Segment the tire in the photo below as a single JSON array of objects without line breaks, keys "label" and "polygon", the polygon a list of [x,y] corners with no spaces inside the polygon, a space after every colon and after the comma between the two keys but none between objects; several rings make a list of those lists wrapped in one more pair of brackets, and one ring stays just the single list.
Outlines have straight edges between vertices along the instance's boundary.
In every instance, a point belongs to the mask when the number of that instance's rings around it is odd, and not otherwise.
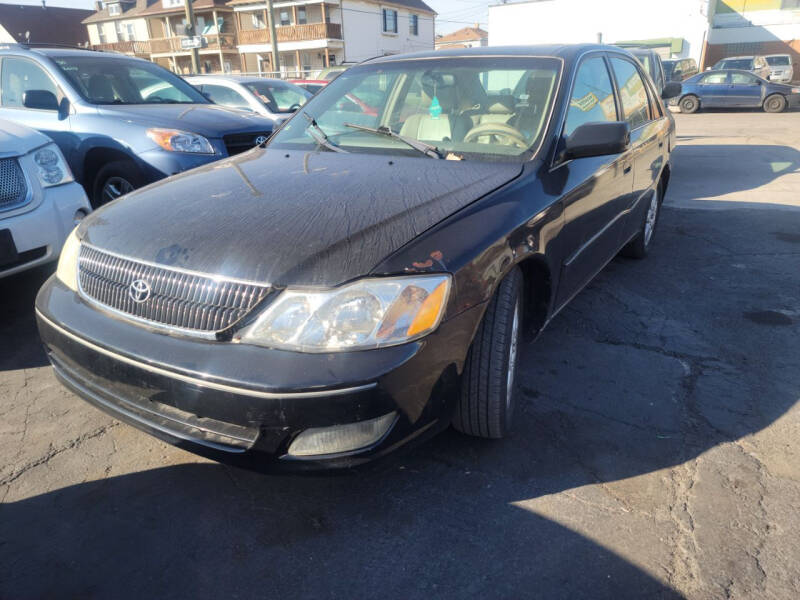
[{"label": "tire", "polygon": [[515,398],[515,377],[522,320],[523,276],[519,268],[515,267],[500,284],[488,306],[468,353],[461,381],[460,396],[452,423],[455,429],[469,435],[485,438],[503,438],[511,428]]},{"label": "tire", "polygon": [[[126,160],[108,162],[98,172],[93,183],[91,205],[95,209],[122,195],[142,186],[146,183],[138,168],[133,161]],[[116,190],[117,194],[111,190]]]},{"label": "tire", "polygon": [[763,104],[763,111],[770,113],[781,113],[787,108],[787,100],[782,94],[772,94],[766,98]]},{"label": "tire", "polygon": [[699,110],[700,106],[700,102],[698,97],[693,95],[687,95],[680,99],[679,105],[681,112],[689,114],[695,113]]},{"label": "tire", "polygon": [[655,189],[650,199],[640,228],[635,238],[628,243],[619,254],[631,258],[642,259],[646,257],[651,247],[660,215],[661,203],[661,185],[659,184]]}]

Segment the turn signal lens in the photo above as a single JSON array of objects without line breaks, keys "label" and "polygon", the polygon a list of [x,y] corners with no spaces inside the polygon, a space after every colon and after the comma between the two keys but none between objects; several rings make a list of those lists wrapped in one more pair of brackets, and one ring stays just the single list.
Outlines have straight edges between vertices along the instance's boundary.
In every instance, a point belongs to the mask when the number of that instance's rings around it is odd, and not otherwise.
[{"label": "turn signal lens", "polygon": [[56,277],[65,285],[74,292],[78,292],[78,256],[80,248],[80,242],[76,234],[77,226],[69,235],[66,239],[61,251],[56,273]]},{"label": "turn signal lens", "polygon": [[416,316],[412,322],[406,333],[407,336],[413,337],[423,332],[431,329],[437,322],[444,306],[446,292],[447,290],[447,282],[441,282],[436,288],[424,301]]}]

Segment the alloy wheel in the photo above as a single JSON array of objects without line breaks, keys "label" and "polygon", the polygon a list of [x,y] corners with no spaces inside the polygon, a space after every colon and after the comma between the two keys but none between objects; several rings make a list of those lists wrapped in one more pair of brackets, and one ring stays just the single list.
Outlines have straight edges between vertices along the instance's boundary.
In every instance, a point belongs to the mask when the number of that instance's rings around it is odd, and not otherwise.
[{"label": "alloy wheel", "polygon": [[516,368],[519,336],[519,327],[521,307],[520,299],[517,299],[514,310],[512,324],[508,358],[508,367],[506,393],[506,406],[507,410],[511,410],[512,404],[512,393]]},{"label": "alloy wheel", "polygon": [[656,224],[659,206],[659,201],[658,190],[655,190],[652,196],[648,209],[645,222],[644,237],[644,245],[648,246],[651,240]]},{"label": "alloy wheel", "polygon": [[125,179],[119,176],[115,176],[109,178],[104,184],[102,192],[102,200],[104,204],[112,201],[119,197],[132,191],[135,189],[133,185]]}]

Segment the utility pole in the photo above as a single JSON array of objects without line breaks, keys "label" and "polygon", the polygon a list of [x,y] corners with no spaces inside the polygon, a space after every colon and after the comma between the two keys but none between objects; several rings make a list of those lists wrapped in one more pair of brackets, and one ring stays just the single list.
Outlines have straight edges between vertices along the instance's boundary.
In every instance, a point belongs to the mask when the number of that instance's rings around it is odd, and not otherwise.
[{"label": "utility pole", "polygon": [[[188,36],[192,37],[196,37],[196,30],[193,7],[193,0],[184,0],[185,12],[187,23]],[[192,61],[193,74],[200,74],[199,67],[199,53],[198,48],[194,47],[191,51]]]},{"label": "utility pole", "polygon": [[266,0],[268,24],[270,32],[270,36],[272,51],[272,70],[277,72],[278,78],[280,74],[280,63],[276,30],[274,22],[273,4],[273,0]]}]

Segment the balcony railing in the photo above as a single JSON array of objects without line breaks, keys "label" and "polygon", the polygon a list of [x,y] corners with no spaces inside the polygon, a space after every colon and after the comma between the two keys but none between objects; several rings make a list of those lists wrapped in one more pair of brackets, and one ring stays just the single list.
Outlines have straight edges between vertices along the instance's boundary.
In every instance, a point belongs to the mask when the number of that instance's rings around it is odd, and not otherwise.
[{"label": "balcony railing", "polygon": [[[278,43],[284,42],[318,40],[321,39],[342,39],[341,34],[341,24],[337,23],[313,23],[308,24],[289,26],[281,26],[276,28],[276,34]],[[243,30],[239,31],[239,44],[247,44],[270,43],[269,29],[256,29],[254,30]]]},{"label": "balcony railing", "polygon": [[123,53],[131,55],[141,55],[145,56],[150,54],[150,41],[119,41],[115,42],[96,44],[92,45],[93,50],[111,51]]}]

